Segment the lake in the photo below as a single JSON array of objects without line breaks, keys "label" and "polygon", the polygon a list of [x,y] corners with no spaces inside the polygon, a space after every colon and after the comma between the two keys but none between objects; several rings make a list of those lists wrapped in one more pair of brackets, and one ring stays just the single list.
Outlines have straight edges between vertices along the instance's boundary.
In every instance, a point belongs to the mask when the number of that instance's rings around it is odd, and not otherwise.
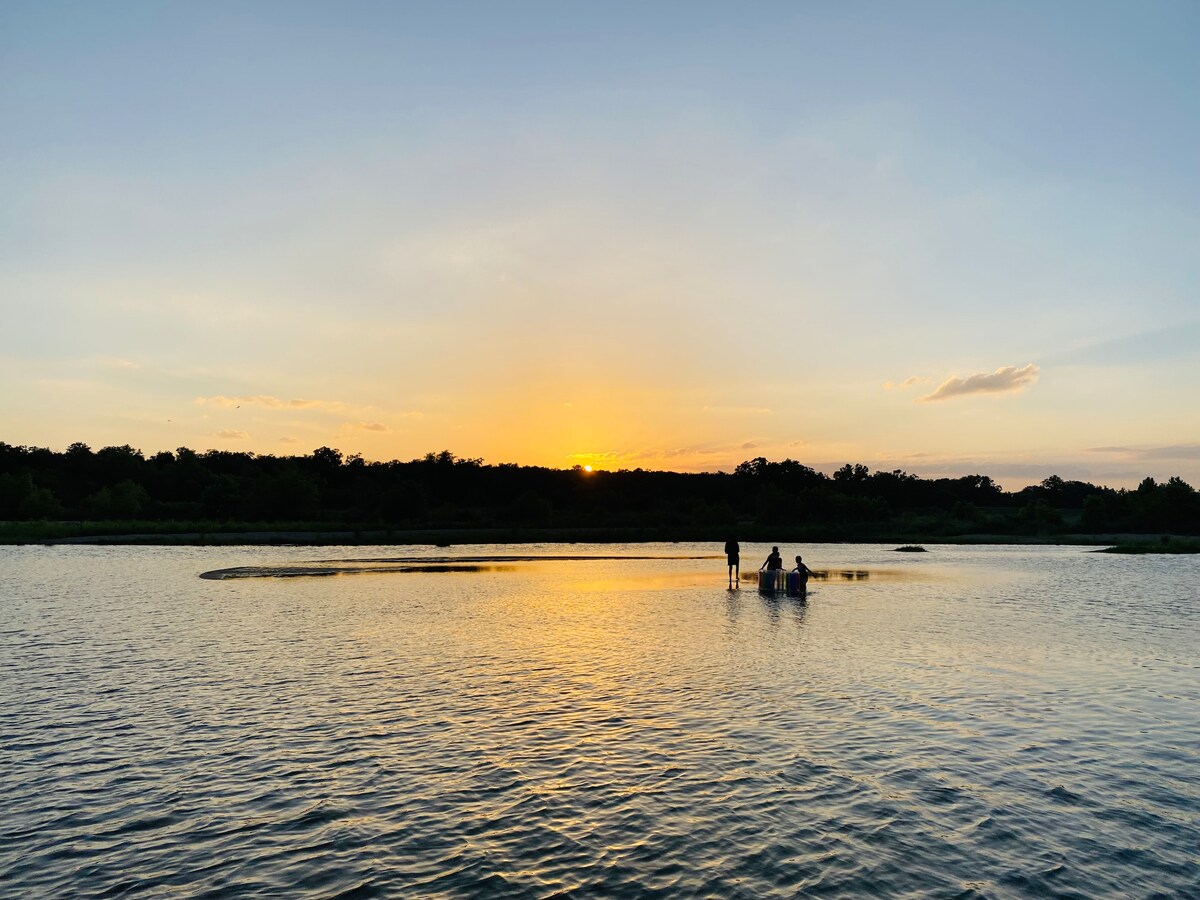
[{"label": "lake", "polygon": [[[828,577],[811,583],[808,603],[759,596],[751,582],[729,592],[721,546],[688,544],[267,548],[0,547],[0,894],[7,896],[557,897],[1026,896],[1200,896],[1200,556],[1107,556],[1076,547],[940,547],[919,555],[860,545],[782,547]],[[744,568],[756,569],[769,547],[743,544]],[[246,567],[257,577],[200,578],[201,573]],[[327,577],[260,577],[297,569],[335,572]],[[545,560],[524,557],[642,557]]]}]

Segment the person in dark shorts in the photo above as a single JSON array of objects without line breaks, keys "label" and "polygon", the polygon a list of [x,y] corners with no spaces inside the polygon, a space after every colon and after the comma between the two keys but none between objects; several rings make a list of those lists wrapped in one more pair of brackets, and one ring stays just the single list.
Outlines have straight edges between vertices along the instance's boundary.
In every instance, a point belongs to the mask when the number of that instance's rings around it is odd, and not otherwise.
[{"label": "person in dark shorts", "polygon": [[739,544],[735,541],[731,540],[726,542],[725,547],[725,552],[727,556],[727,562],[729,569],[729,586],[731,589],[740,584],[740,549]]}]

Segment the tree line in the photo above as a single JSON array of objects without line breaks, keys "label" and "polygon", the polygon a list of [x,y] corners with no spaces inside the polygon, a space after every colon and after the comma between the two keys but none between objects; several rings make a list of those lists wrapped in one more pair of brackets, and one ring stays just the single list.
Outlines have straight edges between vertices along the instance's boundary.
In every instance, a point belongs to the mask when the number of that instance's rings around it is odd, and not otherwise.
[{"label": "tree line", "polygon": [[1008,493],[986,475],[926,479],[901,470],[875,471],[850,463],[828,475],[789,458],[776,463],[761,457],[740,463],[732,473],[680,473],[640,469],[592,472],[510,464],[489,465],[445,451],[409,461],[372,462],[323,446],[304,456],[278,456],[215,450],[199,452],[187,448],[147,455],[127,445],[94,449],[77,442],[62,451],[0,443],[0,521],[209,521],[217,523],[306,522],[395,529],[460,528],[653,528],[718,534],[751,528],[837,539],[904,533],[926,535],[1104,533],[1200,533],[1200,494],[1178,476],[1161,483],[1147,477],[1135,490],[1115,489],[1050,476],[1039,484]]}]

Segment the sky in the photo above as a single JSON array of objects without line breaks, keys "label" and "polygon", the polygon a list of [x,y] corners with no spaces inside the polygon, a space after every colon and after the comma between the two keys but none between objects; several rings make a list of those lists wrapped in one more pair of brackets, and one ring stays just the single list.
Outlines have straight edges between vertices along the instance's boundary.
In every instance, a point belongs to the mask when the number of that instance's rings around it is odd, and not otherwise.
[{"label": "sky", "polygon": [[1200,4],[1192,2],[610,2],[5,2],[0,18],[0,441],[40,446],[131,444],[147,453],[184,447],[292,455],[328,445],[372,460],[411,459],[444,449],[491,463],[726,471],[752,457],[792,458],[827,472],[847,462],[932,477],[987,473],[1009,490],[1055,475],[1119,487],[1177,475],[1200,488]]}]

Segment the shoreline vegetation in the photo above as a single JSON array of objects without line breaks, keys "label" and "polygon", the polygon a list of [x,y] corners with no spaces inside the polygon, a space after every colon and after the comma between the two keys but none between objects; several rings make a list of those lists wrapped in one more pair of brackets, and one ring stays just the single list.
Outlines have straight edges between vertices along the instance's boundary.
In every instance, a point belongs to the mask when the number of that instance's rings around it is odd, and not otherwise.
[{"label": "shoreline vegetation", "polygon": [[[619,528],[565,528],[383,529],[326,523],[131,522],[123,521],[0,522],[0,545],[30,544],[59,545],[236,546],[349,546],[412,545],[446,547],[459,545],[565,543],[722,543],[724,532],[701,529]],[[894,547],[895,552],[929,552],[925,545],[1075,545],[1096,547],[1095,552],[1122,554],[1173,553],[1200,553],[1200,541],[1171,535],[1103,534],[1063,534],[1052,535],[966,534],[919,538],[923,544]],[[807,530],[753,526],[739,529],[742,542],[887,544],[915,540],[910,536],[891,534],[865,534],[832,538]]]},{"label": "shoreline vegetation", "polygon": [[1195,554],[1200,553],[1200,540],[1190,539],[1182,539],[1175,536],[1165,535],[1156,540],[1149,539],[1138,541],[1124,540],[1116,543],[1112,546],[1106,546],[1093,552],[1138,555],[1145,554]]},{"label": "shoreline vegetation", "polygon": [[146,456],[128,445],[94,450],[79,442],[62,451],[0,443],[0,544],[398,544],[696,542],[881,543],[911,552],[921,545],[1002,543],[1114,545],[1105,552],[1200,552],[1200,493],[1178,477],[1159,483],[1148,477],[1134,490],[1106,488],[1051,475],[1039,484],[1008,493],[986,475],[928,479],[898,470],[887,472],[849,464],[828,475],[793,460],[748,459],[729,473],[682,473],[636,469],[614,471],[485,464],[444,451],[409,461],[370,462],[324,446],[303,457],[183,449]]}]

